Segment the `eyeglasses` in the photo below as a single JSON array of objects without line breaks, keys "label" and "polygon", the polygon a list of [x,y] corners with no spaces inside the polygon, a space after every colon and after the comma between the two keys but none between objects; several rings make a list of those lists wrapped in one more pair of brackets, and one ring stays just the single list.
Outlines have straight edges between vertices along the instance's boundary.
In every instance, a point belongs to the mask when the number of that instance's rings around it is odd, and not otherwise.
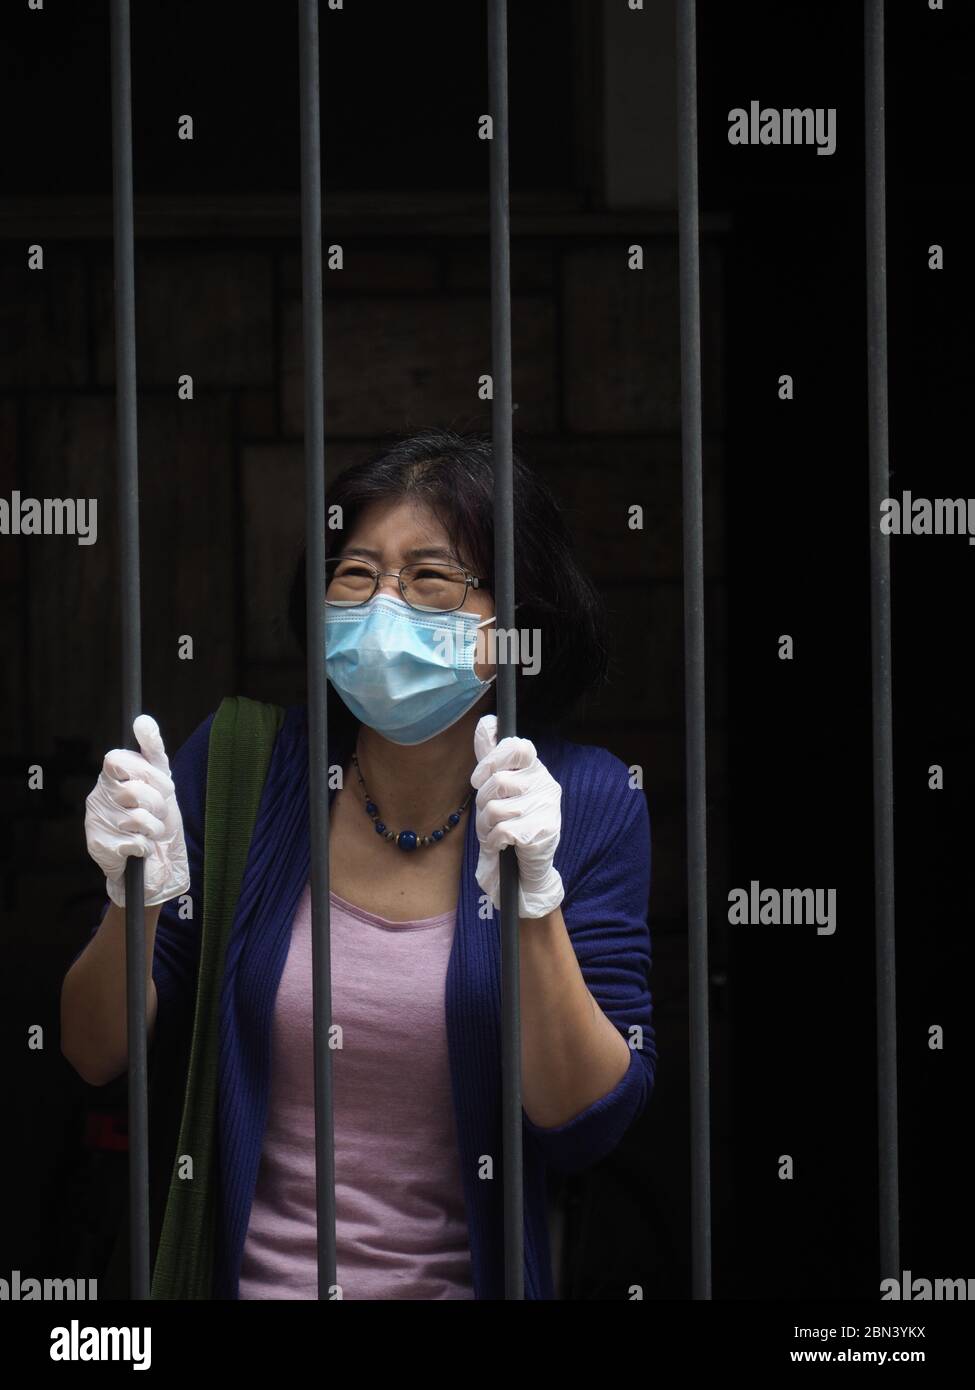
[{"label": "eyeglasses", "polygon": [[462,608],[470,588],[478,588],[485,579],[469,574],[462,566],[449,563],[421,561],[404,566],[397,572],[381,572],[369,562],[358,558],[339,556],[325,560],[326,605],[338,607],[359,606],[370,601],[376,593],[382,577],[397,577],[402,598],[413,609],[430,612],[449,612]]}]

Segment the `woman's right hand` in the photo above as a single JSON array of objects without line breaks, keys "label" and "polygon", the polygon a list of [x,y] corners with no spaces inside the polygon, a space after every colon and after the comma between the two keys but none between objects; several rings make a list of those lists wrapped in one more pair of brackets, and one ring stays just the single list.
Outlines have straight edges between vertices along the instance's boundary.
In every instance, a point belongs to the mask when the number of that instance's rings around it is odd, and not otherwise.
[{"label": "woman's right hand", "polygon": [[89,853],[105,874],[108,897],[120,907],[125,907],[125,864],[130,854],[144,858],[144,905],[156,906],[190,890],[190,880],[182,821],[164,745],[155,719],[143,713],[134,720],[133,729],[141,751],[117,748],[106,753],[98,780],[86,799],[85,831]]}]

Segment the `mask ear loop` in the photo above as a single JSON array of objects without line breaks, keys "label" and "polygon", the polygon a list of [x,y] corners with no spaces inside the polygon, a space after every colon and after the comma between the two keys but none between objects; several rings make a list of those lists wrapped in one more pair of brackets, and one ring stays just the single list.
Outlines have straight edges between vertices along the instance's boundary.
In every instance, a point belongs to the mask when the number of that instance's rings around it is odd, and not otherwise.
[{"label": "mask ear loop", "polygon": [[[490,623],[496,621],[496,615],[492,615],[475,625],[475,632]],[[497,671],[496,673],[486,680],[480,683],[486,688],[496,681],[497,677]]]}]

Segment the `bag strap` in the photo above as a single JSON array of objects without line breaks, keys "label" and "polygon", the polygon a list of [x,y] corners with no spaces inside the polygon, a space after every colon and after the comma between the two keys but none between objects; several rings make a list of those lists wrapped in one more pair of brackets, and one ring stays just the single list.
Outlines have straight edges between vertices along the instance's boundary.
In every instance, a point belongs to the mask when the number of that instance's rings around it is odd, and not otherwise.
[{"label": "bag strap", "polygon": [[234,921],[250,845],[274,744],[286,713],[281,706],[236,696],[223,699],[213,720],[209,740],[203,863],[204,900],[196,1003],[182,1121],[151,1285],[151,1299],[211,1299],[215,1260],[219,1179],[217,1133],[220,1005],[226,950]]}]

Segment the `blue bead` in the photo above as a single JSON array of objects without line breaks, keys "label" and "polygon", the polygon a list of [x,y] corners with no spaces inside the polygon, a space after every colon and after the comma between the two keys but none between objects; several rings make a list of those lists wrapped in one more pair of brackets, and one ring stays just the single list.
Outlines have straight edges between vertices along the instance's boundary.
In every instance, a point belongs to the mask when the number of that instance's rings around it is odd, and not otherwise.
[{"label": "blue bead", "polygon": [[440,829],[437,829],[432,832],[431,837],[433,840],[438,841],[442,839],[444,835],[444,831]]},{"label": "blue bead", "polygon": [[459,822],[461,816],[457,813],[451,813],[448,817],[448,821],[451,826],[456,826]]},{"label": "blue bead", "polygon": [[374,822],[376,832],[380,834],[384,834],[386,830],[386,824],[380,821]]},{"label": "blue bead", "polygon": [[406,830],[399,833],[397,840],[397,844],[400,849],[407,851],[417,849],[417,833],[410,830]]},{"label": "blue bead", "polygon": [[378,812],[378,807],[371,801],[367,800],[366,805],[366,811],[371,816]]}]

